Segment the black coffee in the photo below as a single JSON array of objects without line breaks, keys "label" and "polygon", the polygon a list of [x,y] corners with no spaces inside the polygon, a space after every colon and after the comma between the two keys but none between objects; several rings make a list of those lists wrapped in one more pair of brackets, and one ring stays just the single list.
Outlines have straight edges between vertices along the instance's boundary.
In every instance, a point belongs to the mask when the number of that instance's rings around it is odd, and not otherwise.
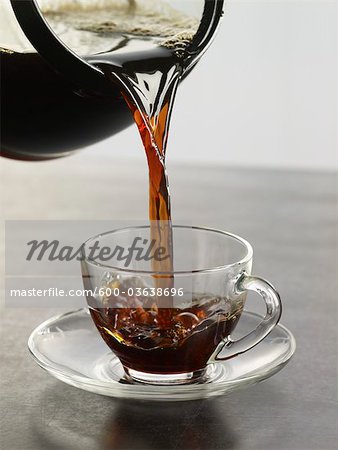
[{"label": "black coffee", "polygon": [[[230,302],[225,299],[205,295],[194,299],[191,307],[180,309],[176,308],[159,310],[155,302],[151,308],[134,307],[126,308],[90,308],[91,315],[103,339],[119,358],[124,366],[138,371],[161,374],[166,374],[198,371],[205,367],[211,355],[222,341],[231,334],[239,319],[242,309],[241,301],[230,312]],[[112,305],[116,304],[116,299],[110,299]]]},{"label": "black coffee", "polygon": [[108,137],[132,123],[129,111],[117,86],[112,85],[112,93],[110,97],[103,97],[98,94],[81,91],[80,86],[74,86],[68,81],[53,71],[37,53],[16,53],[0,50],[1,88],[1,155],[17,159],[38,160],[61,156],[72,150],[86,146]]}]

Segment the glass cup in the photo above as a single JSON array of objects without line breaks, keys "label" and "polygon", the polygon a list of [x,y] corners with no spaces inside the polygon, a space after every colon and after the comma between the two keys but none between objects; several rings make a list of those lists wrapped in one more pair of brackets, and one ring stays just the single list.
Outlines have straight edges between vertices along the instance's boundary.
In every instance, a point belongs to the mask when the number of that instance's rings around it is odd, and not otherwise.
[{"label": "glass cup", "polygon": [[[86,241],[82,247],[82,274],[88,304],[92,319],[105,342],[121,361],[127,378],[132,381],[150,384],[184,384],[200,382],[206,379],[208,365],[236,356],[252,348],[268,335],[278,322],[281,314],[281,303],[279,295],[269,282],[251,275],[253,253],[251,245],[243,239],[233,234],[213,229],[187,226],[173,226],[170,249],[153,239],[153,225],[119,229],[101,234]],[[238,340],[233,340],[231,336],[241,316],[248,291],[254,291],[260,295],[266,306],[266,315],[257,328]]]}]

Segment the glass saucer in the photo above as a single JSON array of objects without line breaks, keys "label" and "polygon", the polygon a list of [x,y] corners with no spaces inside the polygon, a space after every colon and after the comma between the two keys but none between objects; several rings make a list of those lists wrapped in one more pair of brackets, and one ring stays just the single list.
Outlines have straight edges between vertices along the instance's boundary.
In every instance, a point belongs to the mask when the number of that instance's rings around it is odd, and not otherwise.
[{"label": "glass saucer", "polygon": [[[83,309],[52,318],[39,325],[32,333],[28,341],[29,349],[38,364],[58,379],[66,383],[88,391],[103,395],[122,398],[143,399],[174,401],[200,399],[220,395],[258,382],[271,376],[280,370],[291,359],[296,347],[295,340],[291,332],[279,323],[263,341],[254,348],[229,360],[208,365],[207,376],[199,383],[186,385],[160,386],[130,383],[124,376],[124,371],[118,359],[106,345],[100,336],[87,310]],[[238,325],[241,334],[246,334],[257,326],[263,317],[244,310]]]}]

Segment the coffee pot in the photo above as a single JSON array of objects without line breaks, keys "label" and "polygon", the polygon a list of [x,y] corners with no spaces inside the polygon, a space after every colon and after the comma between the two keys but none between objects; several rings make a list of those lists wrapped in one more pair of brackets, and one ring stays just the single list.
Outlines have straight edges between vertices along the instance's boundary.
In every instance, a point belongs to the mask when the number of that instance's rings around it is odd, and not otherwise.
[{"label": "coffee pot", "polygon": [[[121,46],[120,42],[112,44],[110,35],[94,32],[83,31],[79,25],[73,29],[74,33],[70,35],[67,20],[63,21],[61,17],[75,16],[77,11],[96,14],[96,8],[115,8],[119,14],[124,8],[131,11],[130,17],[137,13],[140,0],[1,0],[0,5],[0,46],[2,91],[1,96],[1,156],[26,160],[42,160],[64,156],[74,151],[109,137],[132,124],[132,116],[122,96],[120,86],[112,84],[97,67],[90,63],[90,56],[114,50],[119,51]],[[194,39],[194,46],[207,47],[208,37],[215,33],[209,26],[217,8],[222,8],[223,1],[205,0],[168,0],[163,3],[170,4],[183,14],[204,18]],[[193,68],[188,63],[183,77]],[[142,40],[149,43],[149,36]],[[162,3],[156,0],[153,5]]]}]

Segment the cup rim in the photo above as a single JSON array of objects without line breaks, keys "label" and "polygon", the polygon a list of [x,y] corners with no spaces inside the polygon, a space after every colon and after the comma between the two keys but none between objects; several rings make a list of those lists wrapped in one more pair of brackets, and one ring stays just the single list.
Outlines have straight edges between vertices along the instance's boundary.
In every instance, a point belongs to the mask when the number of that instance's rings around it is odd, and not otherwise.
[{"label": "cup rim", "polygon": [[133,230],[150,228],[150,225],[142,225],[138,226],[123,227],[108,231],[89,238],[82,244],[81,248],[82,262],[84,261],[88,264],[105,269],[112,269],[119,272],[132,274],[149,275],[169,275],[180,276],[185,275],[210,273],[219,271],[242,265],[247,263],[253,258],[253,249],[250,243],[245,239],[235,234],[210,227],[179,225],[171,225],[175,229],[190,229],[213,232],[235,239],[245,246],[246,254],[243,258],[233,263],[202,269],[167,272],[147,270],[140,270],[128,269],[106,264],[102,264],[96,261],[88,259],[86,255],[86,245],[91,241],[95,239],[99,239],[105,236],[127,230]]}]

